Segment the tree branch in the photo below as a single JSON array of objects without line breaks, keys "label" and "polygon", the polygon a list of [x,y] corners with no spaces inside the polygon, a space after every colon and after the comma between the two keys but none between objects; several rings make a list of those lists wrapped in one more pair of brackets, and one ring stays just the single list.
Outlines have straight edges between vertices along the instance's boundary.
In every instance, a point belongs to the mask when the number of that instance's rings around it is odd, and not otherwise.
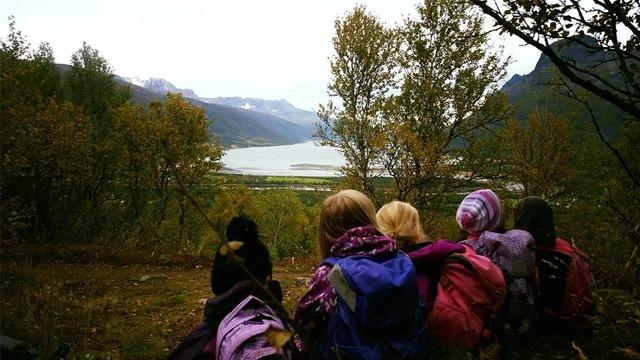
[{"label": "tree branch", "polygon": [[565,83],[565,87],[569,92],[569,96],[576,101],[584,105],[588,112],[590,117],[590,119],[595,128],[601,142],[611,151],[618,161],[626,173],[629,178],[633,183],[636,188],[640,188],[640,179],[634,175],[632,171],[618,150],[607,140],[602,132],[591,107],[588,101],[580,99],[575,90]]},{"label": "tree branch", "polygon": [[[257,286],[264,289],[265,293],[268,297],[269,303],[278,312],[297,334],[299,334],[305,343],[310,344],[309,340],[305,332],[294,322],[292,317],[286,309],[277,299],[271,291],[264,286],[249,270],[242,261],[237,261],[238,257],[234,255],[234,252],[229,246],[228,249],[232,254],[229,258],[243,273],[252,282]],[[174,163],[171,163],[167,153],[167,147],[163,142],[162,146],[165,159],[176,182],[176,190],[188,199],[190,203],[202,217],[210,228],[217,234],[218,234],[215,223],[211,220],[202,206],[189,192],[184,185],[179,172]],[[227,239],[219,236],[223,245],[227,243]],[[313,353],[317,358],[319,354]]]},{"label": "tree branch", "polygon": [[481,8],[483,12],[491,17],[501,26],[510,33],[518,37],[527,43],[533,46],[549,57],[550,60],[555,64],[562,74],[566,76],[574,83],[582,87],[614,105],[626,113],[630,114],[635,121],[640,121],[640,107],[633,103],[625,101],[609,91],[600,87],[595,84],[576,75],[549,45],[545,45],[541,43],[528,34],[524,33],[495,10],[488,5],[486,1],[482,0],[470,0],[476,5]]}]

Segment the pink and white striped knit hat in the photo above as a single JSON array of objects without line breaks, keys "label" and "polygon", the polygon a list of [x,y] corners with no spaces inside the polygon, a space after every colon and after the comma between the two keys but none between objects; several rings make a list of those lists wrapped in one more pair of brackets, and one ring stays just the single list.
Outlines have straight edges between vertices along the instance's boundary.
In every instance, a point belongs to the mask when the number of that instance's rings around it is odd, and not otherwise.
[{"label": "pink and white striped knit hat", "polygon": [[482,189],[470,193],[463,199],[456,213],[456,220],[461,229],[469,233],[476,234],[486,231],[494,231],[503,226],[504,220],[504,214],[499,198],[492,190],[486,189]]}]

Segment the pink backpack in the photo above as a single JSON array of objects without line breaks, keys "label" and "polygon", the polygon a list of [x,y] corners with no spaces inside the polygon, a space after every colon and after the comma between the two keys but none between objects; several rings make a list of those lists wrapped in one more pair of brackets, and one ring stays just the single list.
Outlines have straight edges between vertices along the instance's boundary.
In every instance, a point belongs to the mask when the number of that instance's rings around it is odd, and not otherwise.
[{"label": "pink backpack", "polygon": [[438,343],[467,348],[474,348],[481,338],[488,338],[492,336],[491,323],[498,315],[506,294],[505,280],[502,271],[486,257],[478,255],[472,248],[465,246],[466,250],[463,254],[454,254],[448,257],[447,262],[443,267],[433,308],[427,319],[427,328],[432,338]]},{"label": "pink backpack", "polygon": [[[592,282],[590,267],[586,259],[586,255],[576,247],[562,239],[557,238],[554,246],[551,248],[541,246],[537,248],[538,254],[546,258],[556,253],[555,262],[560,264],[559,268],[564,272],[564,290],[559,311],[546,307],[542,303],[542,308],[543,316],[559,319],[565,326],[572,327],[589,327],[587,316],[593,309]],[[545,285],[545,279],[541,279],[541,286]],[[562,279],[562,274],[557,275]],[[541,287],[541,291],[547,291]]]}]

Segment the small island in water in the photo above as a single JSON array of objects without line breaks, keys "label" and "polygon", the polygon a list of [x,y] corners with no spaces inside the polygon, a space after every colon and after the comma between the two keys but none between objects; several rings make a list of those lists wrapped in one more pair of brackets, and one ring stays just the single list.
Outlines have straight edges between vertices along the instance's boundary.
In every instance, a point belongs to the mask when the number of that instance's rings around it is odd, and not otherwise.
[{"label": "small island in water", "polygon": [[334,171],[338,171],[340,170],[340,166],[334,165],[312,164],[303,163],[301,164],[293,164],[289,166],[290,169],[295,170],[311,170]]}]

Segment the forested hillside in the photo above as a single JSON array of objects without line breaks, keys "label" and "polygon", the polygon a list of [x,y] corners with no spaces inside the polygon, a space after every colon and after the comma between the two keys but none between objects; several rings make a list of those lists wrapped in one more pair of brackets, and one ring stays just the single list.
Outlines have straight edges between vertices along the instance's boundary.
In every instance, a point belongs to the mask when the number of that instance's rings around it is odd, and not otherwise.
[{"label": "forested hillside", "polygon": [[[591,127],[588,110],[575,100],[563,95],[568,85],[564,84],[562,75],[558,72],[547,56],[542,54],[533,71],[525,75],[516,74],[503,85],[502,90],[516,109],[515,116],[522,121],[526,120],[533,111],[550,111],[568,120],[577,128]],[[581,42],[559,41],[551,45],[562,55],[581,66],[594,68],[597,75],[607,80],[622,85],[622,80],[613,55],[602,49],[594,49],[597,40],[593,37],[585,36]],[[626,115],[619,109],[604,100],[590,95],[591,105],[595,118],[602,120],[602,130],[605,136],[615,139],[619,137],[619,129],[626,121]],[[632,60],[630,65],[638,62],[638,60]]]},{"label": "forested hillside", "polygon": [[[170,83],[162,79],[155,79],[147,88],[126,81],[126,78],[117,77],[116,79],[125,86],[130,88],[132,102],[145,105],[152,101],[164,101],[167,92],[182,93],[187,101],[196,106],[204,109],[209,119],[216,119],[212,123],[209,130],[211,135],[220,139],[221,144],[226,147],[233,146],[261,146],[278,145],[298,143],[310,140],[315,130],[317,118],[313,113],[295,108],[288,103],[286,107],[280,106],[278,111],[272,111],[259,108],[246,107],[247,100],[243,102],[227,101],[216,98],[201,98],[188,89],[178,89]],[[268,103],[266,100],[254,99],[253,102]]]}]

